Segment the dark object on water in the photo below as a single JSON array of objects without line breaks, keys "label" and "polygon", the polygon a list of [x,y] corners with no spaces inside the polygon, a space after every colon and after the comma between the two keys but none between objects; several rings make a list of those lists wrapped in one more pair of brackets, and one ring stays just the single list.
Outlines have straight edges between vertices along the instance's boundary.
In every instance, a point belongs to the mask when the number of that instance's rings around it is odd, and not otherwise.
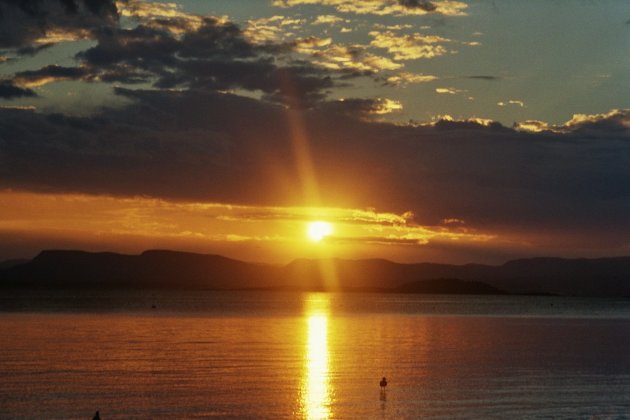
[{"label": "dark object on water", "polygon": [[101,420],[100,415],[98,409],[92,419],[93,420]]},{"label": "dark object on water", "polygon": [[387,386],[387,382],[386,377],[383,377],[380,382],[380,386],[382,390],[383,389]]}]

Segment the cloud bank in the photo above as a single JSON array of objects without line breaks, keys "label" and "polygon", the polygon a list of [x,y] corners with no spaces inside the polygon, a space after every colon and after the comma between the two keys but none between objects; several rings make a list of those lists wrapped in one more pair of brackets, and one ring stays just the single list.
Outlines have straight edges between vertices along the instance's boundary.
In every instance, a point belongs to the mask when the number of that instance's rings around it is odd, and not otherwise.
[{"label": "cloud bank", "polygon": [[62,40],[81,39],[87,37],[90,32],[97,28],[114,26],[119,18],[117,8],[114,0],[52,0],[48,1],[28,0],[11,0],[0,2],[0,48],[7,48],[22,47],[37,43],[42,44]]},{"label": "cloud bank", "polygon": [[[380,109],[383,105],[350,101],[326,103],[309,111],[292,111],[280,106],[226,93],[175,92],[119,89],[117,93],[135,102],[124,109],[110,109],[92,117],[79,118],[14,109],[0,109],[0,187],[36,191],[82,192],[91,194],[138,195],[190,200],[263,205],[346,205],[362,208],[374,206],[396,212],[413,211],[419,223],[436,224],[443,219],[458,218],[477,228],[538,231],[595,232],[617,237],[629,234],[630,188],[623,180],[630,176],[630,111],[622,110],[599,116],[577,116],[562,126],[534,133],[511,129],[496,123],[484,125],[474,122],[440,121],[430,126],[404,126],[364,120],[366,109]],[[310,203],[300,181],[300,169],[292,151],[296,144],[289,128],[291,118],[300,117],[307,140],[322,202]]]},{"label": "cloud bank", "polygon": [[[509,127],[484,119],[453,120],[445,117],[430,124],[397,124],[380,121],[378,116],[402,110],[403,103],[382,97],[334,98],[333,88],[346,87],[349,79],[379,73],[380,82],[398,86],[433,82],[440,77],[400,71],[401,61],[435,57],[447,52],[443,44],[456,41],[417,33],[401,35],[385,29],[371,32],[372,45],[334,44],[329,39],[313,37],[287,40],[277,36],[273,26],[299,25],[280,16],[252,23],[245,29],[225,18],[187,15],[174,6],[133,1],[117,4],[103,0],[0,2],[0,47],[26,51],[66,39],[92,39],[91,45],[76,55],[76,66],[50,64],[37,69],[19,71],[0,82],[0,98],[10,100],[35,96],[37,88],[59,81],[105,82],[115,84],[114,93],[128,105],[103,109],[84,117],[0,106],[0,188],[22,191],[120,196],[145,196],[177,201],[209,202],[255,206],[320,206],[377,209],[396,214],[413,214],[417,226],[437,226],[457,219],[467,229],[477,229],[533,247],[553,244],[587,248],[596,240],[601,247],[626,249],[630,232],[630,164],[630,110],[619,109],[597,115],[577,115],[562,125],[529,119]],[[277,0],[276,6],[324,5],[346,13],[398,14],[417,13],[463,14],[466,6],[456,2],[414,1]],[[451,87],[432,87],[432,92],[452,95],[465,92]],[[497,106],[525,107],[521,100],[506,99]],[[500,77],[482,74],[462,77],[497,82]],[[119,25],[120,19],[134,19],[135,25]],[[393,59],[374,54],[374,49],[386,51]],[[328,18],[318,21],[321,25],[335,21]]]}]

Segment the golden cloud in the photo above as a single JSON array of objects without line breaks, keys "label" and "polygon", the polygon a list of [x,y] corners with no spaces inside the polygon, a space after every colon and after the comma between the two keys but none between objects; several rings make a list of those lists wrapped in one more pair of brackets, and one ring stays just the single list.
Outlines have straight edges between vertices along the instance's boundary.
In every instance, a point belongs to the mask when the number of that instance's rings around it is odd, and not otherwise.
[{"label": "golden cloud", "polygon": [[467,4],[462,2],[446,0],[442,1],[432,1],[433,9],[429,11],[425,8],[417,7],[406,7],[396,0],[273,0],[272,4],[277,7],[287,8],[302,5],[321,5],[334,7],[338,12],[346,13],[384,15],[424,15],[428,13],[436,13],[448,16],[462,16],[466,15]]},{"label": "golden cloud", "polygon": [[244,33],[245,37],[251,42],[260,44],[270,42],[276,42],[283,41],[295,35],[286,29],[291,28],[296,28],[303,24],[305,20],[285,17],[280,15],[275,16],[248,20]]},{"label": "golden cloud", "polygon": [[33,112],[37,111],[37,107],[36,107],[32,105],[0,105],[0,109],[15,110],[27,111],[31,111]]},{"label": "golden cloud", "polygon": [[549,131],[550,129],[549,124],[543,121],[533,120],[528,120],[520,122],[514,124],[514,128],[521,131],[536,132]]},{"label": "golden cloud", "polygon": [[299,53],[310,55],[317,55],[322,53],[321,49],[330,45],[333,39],[329,38],[321,38],[313,36],[309,37],[303,38],[298,38],[294,43],[294,50]]},{"label": "golden cloud", "polygon": [[314,63],[323,67],[334,70],[349,69],[360,71],[364,71],[377,72],[385,70],[396,70],[403,66],[387,58],[366,52],[366,47],[359,45],[333,45],[324,50],[318,51],[314,51],[312,54],[315,59]]},{"label": "golden cloud", "polygon": [[443,55],[449,52],[442,45],[438,45],[439,42],[450,42],[450,39],[445,38],[434,35],[424,35],[417,33],[405,35],[400,35],[390,31],[378,32],[380,31],[372,31],[368,33],[374,38],[369,45],[375,47],[385,49],[394,56],[394,60],[410,60],[424,58],[431,58]]},{"label": "golden cloud", "polygon": [[464,92],[463,90],[458,89],[451,87],[442,87],[440,88],[436,88],[435,91],[436,93],[441,94],[446,94],[453,95]]},{"label": "golden cloud", "polygon": [[386,79],[389,84],[398,85],[402,85],[416,83],[424,83],[433,81],[438,80],[438,77],[431,75],[418,74],[409,72],[402,72],[395,75],[391,76]]},{"label": "golden cloud", "polygon": [[526,106],[525,105],[523,101],[519,100],[509,100],[507,101],[501,101],[496,104],[499,106],[504,107],[510,105],[514,105],[518,106],[522,108]]},{"label": "golden cloud", "polygon": [[403,24],[387,25],[379,23],[376,23],[373,27],[374,29],[381,30],[395,31],[398,30],[410,29],[414,26],[410,24]]},{"label": "golden cloud", "polygon": [[593,124],[602,121],[613,120],[627,129],[630,129],[630,110],[626,109],[614,109],[607,113],[597,114],[574,114],[571,119],[563,124],[555,125],[546,122],[535,120],[528,120],[514,124],[514,129],[525,131],[534,132],[549,131],[557,133],[567,133],[577,129],[586,124]]},{"label": "golden cloud", "polygon": [[368,243],[375,242],[409,244],[425,244],[432,240],[481,241],[491,240],[493,236],[439,226],[419,226],[413,222],[413,215],[410,211],[399,214],[366,209],[319,207],[281,207],[234,205],[221,203],[177,202],[141,197],[126,198],[75,194],[43,194],[5,190],[0,192],[0,231],[29,233],[42,232],[63,234],[75,237],[138,237],[162,239],[192,240],[196,243],[261,241],[270,242],[270,246],[304,240],[302,227],[308,222],[314,220],[324,220],[335,225],[335,230],[342,239],[348,239],[354,243]]},{"label": "golden cloud", "polygon": [[48,76],[35,79],[30,79],[22,78],[18,77],[14,78],[14,85],[24,88],[34,88],[43,86],[47,84],[55,82],[64,80],[68,80],[70,78],[59,77]]},{"label": "golden cloud", "polygon": [[185,17],[192,16],[181,11],[181,8],[178,4],[174,3],[148,2],[143,0],[126,0],[124,1],[117,1],[116,6],[120,14],[125,17],[144,18],[155,18],[160,17],[164,18]]},{"label": "golden cloud", "polygon": [[620,110],[622,109],[615,109],[603,114],[574,114],[571,119],[564,124],[564,127],[571,129],[577,126],[582,125],[586,123],[594,123],[600,121],[609,119],[614,118],[620,121],[625,128],[630,128],[630,113],[628,109]]},{"label": "golden cloud", "polygon": [[51,44],[63,42],[69,42],[82,40],[86,39],[90,39],[92,36],[92,32],[86,29],[72,28],[54,28],[46,31],[45,35],[33,41],[37,44]]},{"label": "golden cloud", "polygon": [[[453,122],[473,123],[484,126],[489,126],[497,122],[491,119],[477,117],[473,117],[462,119],[457,119],[452,116],[448,114],[443,114],[432,117],[432,121],[428,123],[418,125],[425,126],[434,126],[442,121]],[[449,220],[454,220],[453,218]]]},{"label": "golden cloud", "polygon": [[311,23],[314,25],[329,24],[333,24],[347,21],[338,16],[332,15],[320,15]]},{"label": "golden cloud", "polygon": [[379,98],[375,103],[374,107],[371,111],[372,114],[381,115],[388,114],[393,112],[400,111],[404,108],[400,101],[388,99],[389,98]]},{"label": "golden cloud", "polygon": [[[203,18],[199,16],[187,13],[181,10],[181,6],[175,3],[148,2],[143,0],[126,0],[116,2],[117,8],[121,16],[133,18],[148,26],[166,28],[174,34],[182,34],[189,31],[199,29],[203,24]],[[220,20],[226,22],[228,18],[224,17]]]}]

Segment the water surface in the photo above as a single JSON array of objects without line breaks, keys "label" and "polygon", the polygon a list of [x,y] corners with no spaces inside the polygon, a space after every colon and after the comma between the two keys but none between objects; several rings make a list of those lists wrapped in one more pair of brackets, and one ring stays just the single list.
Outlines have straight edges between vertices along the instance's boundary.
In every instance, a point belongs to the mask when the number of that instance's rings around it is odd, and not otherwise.
[{"label": "water surface", "polygon": [[[40,292],[28,296],[0,295],[0,378],[0,419],[89,419],[98,408],[103,419],[241,418],[591,418],[630,418],[630,303],[626,300],[498,296],[449,296],[243,292],[134,292],[79,292],[71,294]],[[386,375],[390,385],[381,393],[377,382]]]}]

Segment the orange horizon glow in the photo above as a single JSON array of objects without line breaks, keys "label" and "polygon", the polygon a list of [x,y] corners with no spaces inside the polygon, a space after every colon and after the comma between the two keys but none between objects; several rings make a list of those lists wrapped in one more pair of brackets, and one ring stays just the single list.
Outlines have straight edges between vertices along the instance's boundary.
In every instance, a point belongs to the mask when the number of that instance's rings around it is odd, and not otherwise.
[{"label": "orange horizon glow", "polygon": [[[397,260],[399,255],[412,255],[433,241],[465,243],[484,243],[494,241],[494,236],[440,226],[435,227],[415,225],[408,213],[398,214],[366,209],[323,207],[285,207],[241,205],[205,202],[177,202],[144,197],[118,197],[81,194],[41,193],[0,190],[0,233],[39,244],[36,252],[52,248],[73,248],[136,253],[152,248],[162,248],[205,253],[217,253],[245,260],[288,262],[296,258],[335,258],[376,257]],[[316,224],[318,231],[313,237],[323,241],[317,242],[305,235],[305,226],[318,221],[324,224]]]}]

